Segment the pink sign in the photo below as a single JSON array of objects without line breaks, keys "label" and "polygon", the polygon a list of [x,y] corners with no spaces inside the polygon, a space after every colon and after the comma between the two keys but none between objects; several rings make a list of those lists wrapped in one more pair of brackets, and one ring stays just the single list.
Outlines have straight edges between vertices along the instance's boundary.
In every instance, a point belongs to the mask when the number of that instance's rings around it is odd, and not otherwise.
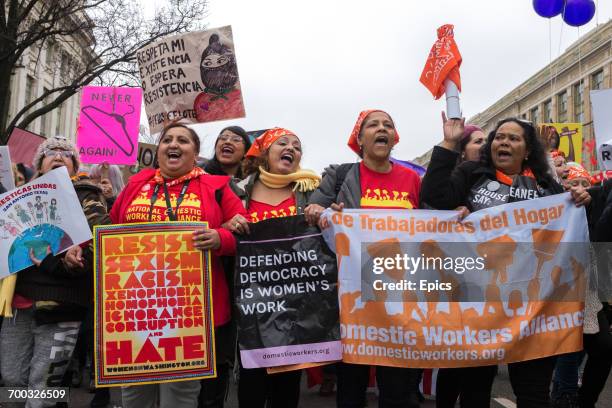
[{"label": "pink sign", "polygon": [[10,149],[12,162],[15,163],[22,163],[29,168],[33,166],[32,162],[36,151],[38,147],[45,139],[44,137],[20,128],[14,128],[9,138],[8,145]]},{"label": "pink sign", "polygon": [[83,88],[77,135],[77,144],[82,163],[105,163],[123,165],[124,164],[131,165],[137,162],[140,115],[142,92],[141,88],[119,87],[99,87],[89,86]]}]

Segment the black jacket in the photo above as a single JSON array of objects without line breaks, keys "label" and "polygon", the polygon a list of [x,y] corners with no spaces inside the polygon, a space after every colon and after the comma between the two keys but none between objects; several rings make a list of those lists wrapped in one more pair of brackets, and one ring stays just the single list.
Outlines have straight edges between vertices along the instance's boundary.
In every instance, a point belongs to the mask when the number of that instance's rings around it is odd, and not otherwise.
[{"label": "black jacket", "polygon": [[612,242],[612,180],[607,180],[600,186],[592,187],[589,191],[592,198],[588,213],[589,229],[591,236],[591,240],[595,242]]},{"label": "black jacket", "polygon": [[[503,194],[501,188],[519,190],[524,186],[524,191],[532,190],[533,194],[530,198],[542,197],[564,192],[563,187],[552,179],[538,180],[531,185],[523,186],[515,185],[508,187],[501,186],[497,182],[495,169],[483,166],[480,162],[464,162],[456,166],[459,153],[435,145],[431,160],[421,186],[421,203],[431,208],[443,210],[451,210],[464,205],[471,211],[476,211],[480,209],[510,202],[521,201],[528,198]],[[486,193],[479,196],[478,191],[484,189]]]},{"label": "black jacket", "polygon": [[[53,301],[59,303],[59,306],[37,310],[34,315],[39,323],[47,323],[63,321],[74,321],[82,319],[87,308],[93,301],[93,248],[91,242],[83,251],[84,268],[67,269],[62,261],[63,254],[57,255],[50,254],[44,258],[39,267],[32,266],[18,273],[15,292],[33,301]],[[94,225],[110,224],[104,198],[101,191],[98,187],[86,182],[78,181],[74,185],[76,192],[91,230]]]}]

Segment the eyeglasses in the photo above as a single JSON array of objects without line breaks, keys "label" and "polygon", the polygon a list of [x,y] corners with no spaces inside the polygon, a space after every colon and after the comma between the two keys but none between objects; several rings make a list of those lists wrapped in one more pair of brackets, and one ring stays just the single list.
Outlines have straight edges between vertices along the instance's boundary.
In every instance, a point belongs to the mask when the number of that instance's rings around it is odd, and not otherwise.
[{"label": "eyeglasses", "polygon": [[49,157],[55,157],[59,155],[63,158],[72,158],[74,154],[74,152],[73,151],[63,150],[59,150],[45,149],[43,152],[44,157],[48,158]]},{"label": "eyeglasses", "polygon": [[223,142],[227,142],[229,141],[236,144],[244,141],[242,137],[238,136],[236,136],[222,135],[218,137],[218,141]]}]

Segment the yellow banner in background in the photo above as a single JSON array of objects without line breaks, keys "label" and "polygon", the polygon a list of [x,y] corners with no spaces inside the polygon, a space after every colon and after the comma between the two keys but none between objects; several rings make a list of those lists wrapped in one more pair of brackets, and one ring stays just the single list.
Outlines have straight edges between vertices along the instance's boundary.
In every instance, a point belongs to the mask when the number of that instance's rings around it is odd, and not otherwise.
[{"label": "yellow banner in background", "polygon": [[585,165],[582,161],[583,132],[581,123],[544,123],[540,125],[554,127],[557,132],[558,142],[558,150],[564,153],[567,161],[570,162],[576,162]]}]

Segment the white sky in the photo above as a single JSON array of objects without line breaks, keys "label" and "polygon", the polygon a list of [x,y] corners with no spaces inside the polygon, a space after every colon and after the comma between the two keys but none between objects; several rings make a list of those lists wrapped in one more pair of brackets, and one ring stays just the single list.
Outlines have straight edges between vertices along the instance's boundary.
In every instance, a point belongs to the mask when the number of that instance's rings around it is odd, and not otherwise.
[{"label": "white sky", "polygon": [[[423,153],[441,140],[440,111],[445,107],[443,99],[436,101],[418,80],[439,26],[446,23],[455,24],[455,38],[463,57],[461,72],[463,91],[461,98],[464,116],[469,117],[483,110],[549,63],[551,48],[553,60],[578,38],[579,30],[562,23],[561,16],[553,17],[549,36],[549,20],[540,17],[532,10],[532,0],[379,0],[375,1],[353,0],[209,0],[209,13],[204,20],[210,28],[232,24],[239,71],[247,118],[202,124],[195,127],[202,140],[202,154],[208,158],[212,153],[212,145],[220,129],[231,124],[251,130],[280,126],[293,130],[301,139],[304,149],[302,167],[321,171],[327,164],[354,161],[356,157],[345,144],[360,110],[371,108],[384,109],[393,117],[401,138],[392,155],[397,158],[409,160]],[[580,28],[580,35],[612,18],[612,0],[598,0],[598,14],[590,23]]]}]

